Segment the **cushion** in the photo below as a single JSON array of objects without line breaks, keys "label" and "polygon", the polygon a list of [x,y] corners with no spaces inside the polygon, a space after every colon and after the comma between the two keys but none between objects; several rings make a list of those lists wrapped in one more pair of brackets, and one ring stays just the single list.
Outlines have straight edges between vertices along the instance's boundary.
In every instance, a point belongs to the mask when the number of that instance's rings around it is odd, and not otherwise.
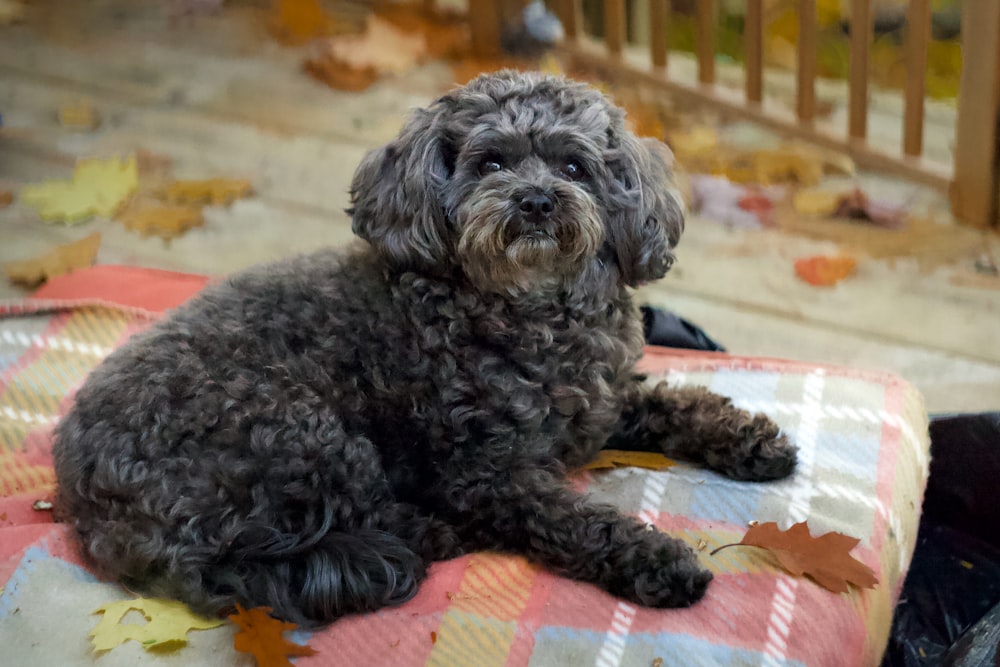
[{"label": "cushion", "polygon": [[[919,393],[895,375],[788,361],[649,348],[641,363],[650,380],[703,386],[732,397],[738,406],[770,414],[801,448],[799,469],[790,479],[768,484],[740,483],[683,463],[660,472],[633,468],[578,473],[573,481],[582,489],[687,541],[716,576],[704,600],[688,610],[653,610],[623,602],[594,587],[555,576],[520,557],[482,552],[434,565],[416,597],[402,606],[342,619],[320,632],[291,635],[316,649],[317,655],[295,659],[295,665],[651,665],[762,665],[837,666],[878,665],[887,642],[894,607],[915,546],[921,501],[928,471],[927,419]],[[79,559],[71,530],[34,503],[51,498],[54,479],[51,463],[51,431],[87,372],[115,347],[206,284],[203,277],[102,266],[96,275],[83,271],[49,285],[37,298],[0,304],[0,622],[0,664],[93,665],[95,658],[87,636],[99,618],[92,613],[100,605],[135,596],[117,585],[99,580]],[[805,520],[814,535],[835,531],[861,539],[852,554],[873,569],[880,583],[873,589],[833,594],[810,580],[785,574],[770,554],[751,547],[730,548],[710,556],[714,547],[739,541],[751,521],[776,521],[783,529]],[[249,665],[253,661],[232,649],[234,626],[190,632],[188,646],[171,653],[147,652],[134,640],[101,656],[100,665]]]}]

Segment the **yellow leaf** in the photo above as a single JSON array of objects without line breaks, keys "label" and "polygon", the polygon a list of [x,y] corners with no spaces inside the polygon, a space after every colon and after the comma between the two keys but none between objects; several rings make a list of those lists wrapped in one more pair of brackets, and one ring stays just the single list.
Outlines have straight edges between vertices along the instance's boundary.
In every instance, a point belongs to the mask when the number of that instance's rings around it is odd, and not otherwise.
[{"label": "yellow leaf", "polygon": [[70,181],[50,181],[23,187],[20,194],[22,202],[38,210],[42,219],[48,222],[62,222],[66,224],[75,224],[85,221],[94,215],[110,217],[116,212],[125,200],[135,192],[138,186],[138,171],[135,157],[131,156],[123,160],[116,158],[83,160],[78,164]]},{"label": "yellow leaf", "polygon": [[201,209],[189,206],[176,206],[156,204],[140,204],[128,207],[117,219],[129,230],[138,232],[142,237],[155,236],[168,240],[180,236],[190,229],[201,226],[205,223]]},{"label": "yellow leaf", "polygon": [[85,100],[78,100],[78,101],[64,105],[60,108],[58,113],[60,125],[66,128],[87,131],[92,130],[99,126],[100,122],[100,117],[89,101]]},{"label": "yellow leaf", "polygon": [[245,197],[252,193],[252,186],[249,181],[241,179],[214,178],[205,180],[183,180],[175,181],[165,186],[160,194],[163,199],[172,204],[201,204],[228,205],[237,199]]},{"label": "yellow leaf", "polygon": [[[214,628],[223,625],[223,620],[203,617],[195,614],[184,604],[175,600],[139,598],[106,604],[93,612],[103,614],[102,618],[90,633],[95,651],[107,651],[129,640],[137,641],[146,649],[177,649],[187,643],[187,634],[189,630]],[[126,614],[133,610],[140,612],[147,620],[146,625],[126,624],[121,623]]]},{"label": "yellow leaf", "polygon": [[583,466],[583,470],[606,469],[629,466],[655,470],[662,470],[673,466],[677,463],[660,453],[607,449],[600,451],[596,459]]},{"label": "yellow leaf", "polygon": [[8,263],[4,267],[9,280],[13,283],[31,287],[37,286],[50,278],[68,273],[74,270],[92,265],[96,259],[101,240],[101,234],[95,233],[77,241],[57,246],[48,252],[32,259]]},{"label": "yellow leaf", "polygon": [[807,189],[796,192],[793,197],[793,206],[796,212],[803,215],[818,216],[831,216],[837,210],[842,194],[825,190]]},{"label": "yellow leaf", "polygon": [[713,151],[718,147],[719,141],[718,134],[714,128],[706,126],[697,126],[685,131],[671,133],[667,138],[667,142],[670,146],[679,160],[683,160],[690,156],[696,156],[709,151]]}]

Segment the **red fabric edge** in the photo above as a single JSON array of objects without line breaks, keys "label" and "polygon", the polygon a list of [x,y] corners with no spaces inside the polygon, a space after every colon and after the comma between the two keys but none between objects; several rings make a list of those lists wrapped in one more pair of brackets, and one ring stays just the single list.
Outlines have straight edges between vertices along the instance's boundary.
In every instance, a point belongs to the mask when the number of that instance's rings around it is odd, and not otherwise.
[{"label": "red fabric edge", "polygon": [[88,304],[115,305],[125,308],[160,313],[179,306],[205,287],[212,280],[208,276],[131,266],[113,265],[98,265],[53,278],[31,295],[34,299],[78,305]]}]

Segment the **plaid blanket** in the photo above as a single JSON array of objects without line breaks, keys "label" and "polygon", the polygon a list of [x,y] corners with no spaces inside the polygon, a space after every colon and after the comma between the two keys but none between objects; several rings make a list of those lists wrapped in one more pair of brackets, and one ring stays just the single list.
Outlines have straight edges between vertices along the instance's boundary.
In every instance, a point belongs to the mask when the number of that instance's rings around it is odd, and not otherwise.
[{"label": "plaid blanket", "polygon": [[[770,414],[801,446],[800,467],[791,479],[769,484],[738,483],[684,464],[662,471],[627,469],[579,474],[577,486],[701,548],[701,561],[716,574],[705,599],[690,610],[651,610],[620,601],[593,587],[556,577],[519,557],[482,553],[435,564],[415,599],[401,607],[345,618],[319,633],[296,635],[319,652],[296,660],[296,665],[654,665],[758,665],[845,666],[878,664],[885,647],[894,606],[915,545],[920,507],[928,470],[927,422],[920,396],[910,385],[894,376],[781,361],[710,354],[671,353],[650,349],[643,362],[652,379],[702,385],[732,397],[739,406]],[[52,522],[50,512],[33,508],[36,500],[49,498],[54,482],[50,450],[52,428],[88,371],[131,334],[147,325],[154,315],[138,309],[79,302],[28,301],[0,306],[0,602],[0,663],[7,665],[249,665],[253,661],[232,649],[233,626],[190,632],[190,646],[170,655],[147,652],[131,641],[96,659],[87,636],[99,618],[91,614],[99,605],[132,596],[119,586],[97,580],[79,560],[69,527]],[[785,575],[765,552],[745,547],[708,555],[715,546],[739,541],[751,520],[777,521],[782,528],[806,519],[814,535],[833,530],[862,539],[853,554],[873,569],[881,582],[875,589],[835,595],[805,579]]]}]

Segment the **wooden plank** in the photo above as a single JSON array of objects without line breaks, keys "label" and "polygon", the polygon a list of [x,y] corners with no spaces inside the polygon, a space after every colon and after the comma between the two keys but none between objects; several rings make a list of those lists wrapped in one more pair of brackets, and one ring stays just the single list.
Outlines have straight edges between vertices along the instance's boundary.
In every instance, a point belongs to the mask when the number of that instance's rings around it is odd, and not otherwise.
[{"label": "wooden plank", "polygon": [[926,87],[926,75],[931,23],[931,9],[929,0],[910,0],[907,16],[907,26],[905,52],[906,66],[906,77],[904,97],[904,137],[903,146],[904,154],[911,156],[920,156],[923,149],[923,134]]},{"label": "wooden plank", "polygon": [[763,12],[763,0],[747,0],[744,34],[745,66],[746,78],[745,82],[747,101],[760,104],[763,98],[763,35],[764,31]]},{"label": "wooden plank", "polygon": [[963,65],[959,94],[955,149],[955,182],[951,193],[953,210],[956,216],[976,226],[985,227],[995,225],[997,190],[997,120],[1000,109],[1000,71],[1000,3],[995,0],[966,0],[962,5],[962,37]]},{"label": "wooden plank", "polygon": [[873,38],[873,26],[871,6],[871,0],[851,0],[850,33],[849,86],[849,109],[848,136],[853,139],[865,139],[867,131],[870,49]]},{"label": "wooden plank", "polygon": [[654,68],[662,71],[666,69],[668,55],[666,38],[668,15],[668,0],[650,0],[649,24],[650,36],[651,63]]},{"label": "wooden plank", "polygon": [[715,55],[714,32],[714,5],[713,0],[697,0],[696,7],[696,25],[695,44],[698,67],[698,81],[703,84],[715,84]]},{"label": "wooden plank", "polygon": [[547,3],[551,10],[559,19],[562,24],[568,41],[574,41],[583,35],[582,10],[582,0],[550,0]]},{"label": "wooden plank", "polygon": [[817,68],[818,37],[817,32],[817,12],[815,0],[798,0],[799,35],[797,48],[798,56],[797,81],[797,101],[796,105],[798,120],[804,124],[810,124],[814,121],[816,113],[816,98],[815,83]]},{"label": "wooden plank", "polygon": [[620,59],[626,40],[626,7],[625,0],[606,0],[604,5],[605,41],[609,54],[616,59]]}]

